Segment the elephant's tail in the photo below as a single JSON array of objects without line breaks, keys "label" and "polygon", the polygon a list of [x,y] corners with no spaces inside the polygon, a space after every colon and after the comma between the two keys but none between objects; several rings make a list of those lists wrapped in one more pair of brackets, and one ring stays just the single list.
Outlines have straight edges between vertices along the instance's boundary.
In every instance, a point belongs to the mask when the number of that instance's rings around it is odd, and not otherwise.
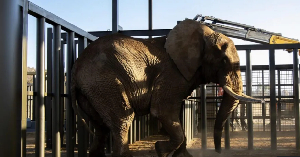
[{"label": "elephant's tail", "polygon": [[77,119],[82,121],[84,126],[89,132],[91,134],[94,136],[95,135],[94,133],[89,127],[85,120],[81,115],[78,110],[78,106],[76,104],[76,83],[74,79],[74,77],[72,74],[71,83],[71,97],[72,105],[75,115],[79,116],[78,117]]}]

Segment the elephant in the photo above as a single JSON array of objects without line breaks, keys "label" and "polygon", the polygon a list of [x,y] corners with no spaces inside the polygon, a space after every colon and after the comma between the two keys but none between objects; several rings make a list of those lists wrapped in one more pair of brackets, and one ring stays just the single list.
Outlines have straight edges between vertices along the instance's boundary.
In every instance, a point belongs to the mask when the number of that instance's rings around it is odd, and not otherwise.
[{"label": "elephant", "polygon": [[[155,146],[156,153],[160,157],[165,157],[172,153],[175,156],[191,156],[186,149],[186,140],[183,129],[180,123],[180,112],[183,100],[187,98],[195,88],[202,84],[206,84],[212,82],[220,84],[224,90],[223,99],[219,110],[217,114],[214,129],[214,137],[215,151],[221,153],[221,139],[223,127],[227,118],[233,110],[237,107],[239,100],[250,102],[260,102],[261,100],[250,97],[242,93],[242,81],[240,72],[239,57],[236,49],[232,40],[224,35],[214,31],[207,26],[197,21],[186,19],[174,27],[167,36],[145,39],[135,38],[116,33],[99,38],[87,46],[72,66],[71,77],[71,92],[72,102],[74,110],[80,109],[88,115],[89,119],[95,128],[94,142],[91,147],[90,152],[90,157],[99,156],[105,156],[104,148],[107,135],[111,130],[113,141],[113,151],[112,156],[130,156],[128,144],[128,130],[135,116],[150,114],[158,119],[169,136],[169,141],[156,141]],[[78,106],[75,105],[77,100]]]}]

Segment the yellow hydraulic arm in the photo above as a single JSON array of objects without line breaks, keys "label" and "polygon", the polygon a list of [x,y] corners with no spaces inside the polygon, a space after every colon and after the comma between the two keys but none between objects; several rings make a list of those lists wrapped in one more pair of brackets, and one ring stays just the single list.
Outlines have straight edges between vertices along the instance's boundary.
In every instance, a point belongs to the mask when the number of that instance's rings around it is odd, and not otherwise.
[{"label": "yellow hydraulic arm", "polygon": [[[293,39],[282,37],[283,36],[272,35],[269,42],[271,44],[283,44],[296,43],[300,43],[299,41]],[[287,49],[286,51],[290,52],[289,53],[293,51],[292,49]],[[300,48],[299,50],[299,56],[300,54]]]},{"label": "yellow hydraulic arm", "polygon": [[[297,39],[295,39],[284,37],[279,33],[276,33],[257,28],[253,26],[248,25],[221,19],[210,16],[203,16],[199,14],[198,13],[193,20],[199,21],[201,23],[206,25],[215,31],[219,32],[227,36],[236,38],[248,41],[264,44],[285,44],[300,43]],[[288,53],[293,51],[291,49],[287,49]],[[211,21],[211,23],[204,22],[207,20]],[[299,50],[299,56],[300,54],[300,48]]]}]

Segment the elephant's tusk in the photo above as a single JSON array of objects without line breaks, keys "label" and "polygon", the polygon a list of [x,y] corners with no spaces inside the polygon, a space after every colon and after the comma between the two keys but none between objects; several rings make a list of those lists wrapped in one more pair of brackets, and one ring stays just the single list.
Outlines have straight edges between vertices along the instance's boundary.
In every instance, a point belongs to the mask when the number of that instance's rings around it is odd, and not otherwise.
[{"label": "elephant's tusk", "polygon": [[264,103],[264,100],[255,98],[249,96],[244,94],[240,95],[237,94],[232,90],[233,89],[225,85],[224,87],[223,85],[223,90],[231,96],[235,98],[236,99],[246,102],[253,102],[253,103],[255,102],[260,103]]}]

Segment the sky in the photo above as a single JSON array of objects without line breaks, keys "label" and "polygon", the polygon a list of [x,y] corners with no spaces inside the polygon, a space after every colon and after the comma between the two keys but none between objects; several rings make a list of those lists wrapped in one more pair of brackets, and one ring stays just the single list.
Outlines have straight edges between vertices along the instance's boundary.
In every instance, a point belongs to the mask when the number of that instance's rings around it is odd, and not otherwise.
[{"label": "sky", "polygon": [[[299,12],[300,0],[212,0],[153,0],[153,29],[171,29],[175,26],[177,22],[188,18],[193,19],[198,13],[207,16],[212,16],[226,20],[232,21],[249,25],[269,31],[279,33],[286,37],[292,38],[300,40],[300,30],[299,26],[300,22]],[[112,11],[111,0],[30,0],[35,4],[86,31],[105,31],[112,28]],[[119,0],[119,25],[123,27],[123,30],[143,30],[148,29],[148,0]],[[36,43],[36,18],[29,15],[28,46],[28,67],[36,67]],[[252,51],[252,65],[269,65],[268,51]],[[275,64],[292,64],[292,54],[281,50],[276,50],[275,59]],[[254,43],[232,38],[235,45],[252,44]],[[245,52],[239,52],[241,65],[246,65]],[[47,24],[46,27],[52,27]]]}]

